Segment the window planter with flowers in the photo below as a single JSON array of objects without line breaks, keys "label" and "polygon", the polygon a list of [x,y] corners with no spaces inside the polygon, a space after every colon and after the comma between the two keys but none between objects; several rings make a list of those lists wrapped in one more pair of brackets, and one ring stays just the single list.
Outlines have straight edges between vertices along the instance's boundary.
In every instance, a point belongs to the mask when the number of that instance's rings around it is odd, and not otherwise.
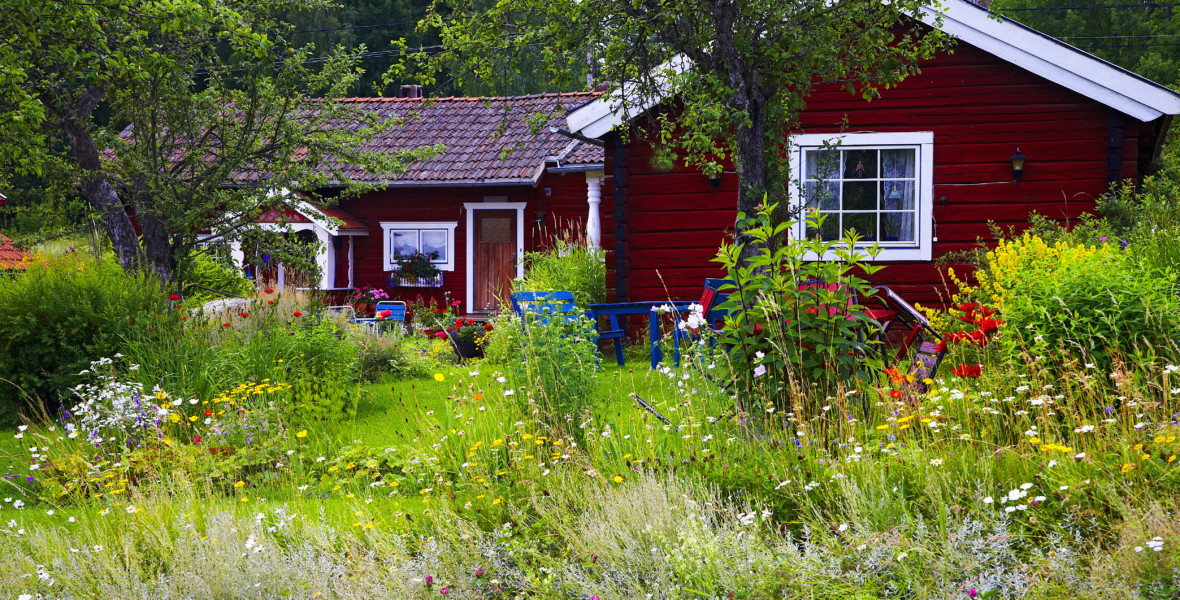
[{"label": "window planter with flowers", "polygon": [[390,275],[389,280],[391,287],[441,287],[443,283],[442,278],[442,273],[429,256],[420,252],[397,258],[397,267]]}]

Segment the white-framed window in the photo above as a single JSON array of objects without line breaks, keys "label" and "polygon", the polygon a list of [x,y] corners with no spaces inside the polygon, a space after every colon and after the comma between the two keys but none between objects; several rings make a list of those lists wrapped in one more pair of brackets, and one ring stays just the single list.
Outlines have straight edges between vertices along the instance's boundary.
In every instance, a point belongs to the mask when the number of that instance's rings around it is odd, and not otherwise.
[{"label": "white-framed window", "polygon": [[440,271],[453,271],[455,262],[455,232],[458,222],[380,222],[383,233],[384,271],[392,271],[398,268],[398,259],[419,252],[431,257],[431,261]]},{"label": "white-framed window", "polygon": [[827,217],[820,231],[808,229],[803,219],[792,234],[801,237],[819,235],[828,240],[841,238],[848,229],[855,229],[862,238],[861,244],[866,247],[876,242],[882,249],[876,261],[930,260],[932,252],[933,210],[933,132],[802,134],[791,136],[792,204],[805,212],[815,209]]}]

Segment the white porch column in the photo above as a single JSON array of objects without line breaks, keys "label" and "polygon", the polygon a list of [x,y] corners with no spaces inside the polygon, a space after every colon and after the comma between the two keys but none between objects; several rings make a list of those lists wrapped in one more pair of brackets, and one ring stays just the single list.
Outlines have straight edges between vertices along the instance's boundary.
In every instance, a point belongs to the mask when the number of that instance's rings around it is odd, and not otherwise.
[{"label": "white porch column", "polygon": [[244,252],[242,249],[241,242],[237,240],[230,242],[230,258],[235,267],[241,270],[244,265]]},{"label": "white porch column", "polygon": [[319,268],[321,274],[320,289],[325,290],[335,287],[335,273],[336,255],[335,248],[332,242],[332,237],[329,232],[320,227],[316,227],[314,230],[319,241],[325,249],[316,255],[316,262]]},{"label": "white porch column", "polygon": [[601,224],[599,207],[601,202],[601,187],[605,174],[601,171],[591,171],[586,173],[588,211],[586,225],[586,233],[588,246],[593,249],[600,247],[601,237]]}]

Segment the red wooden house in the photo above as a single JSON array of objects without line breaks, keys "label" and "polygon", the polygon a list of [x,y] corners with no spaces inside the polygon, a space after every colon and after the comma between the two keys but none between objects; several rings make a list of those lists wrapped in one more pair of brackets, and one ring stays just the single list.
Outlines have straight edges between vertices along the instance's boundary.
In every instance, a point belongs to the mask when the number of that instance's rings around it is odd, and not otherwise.
[{"label": "red wooden house", "polygon": [[[560,230],[582,232],[595,244],[598,238],[598,205],[603,174],[603,148],[561,134],[567,127],[563,114],[597,97],[591,92],[492,98],[356,98],[345,100],[381,114],[406,117],[404,122],[378,144],[391,151],[443,144],[445,150],[430,160],[411,164],[405,175],[378,183],[366,172],[349,173],[354,180],[385,184],[384,189],[325,208],[296,200],[263,216],[262,223],[283,223],[297,235],[321,241],[325,250],[318,258],[322,278],[317,288],[342,291],[369,286],[386,289],[395,299],[412,300],[419,296],[439,300],[448,292],[466,314],[493,311],[510,288],[512,278],[522,276],[522,254],[549,243]],[[441,274],[435,281],[402,280],[392,276],[399,258],[419,251],[429,255]],[[234,252],[239,263],[259,264],[258,257],[246,257],[239,246]],[[529,118],[544,114],[557,115],[546,123],[530,125]],[[265,272],[283,281],[280,267]]]},{"label": "red wooden house", "polygon": [[[821,87],[808,100],[798,132],[791,136],[793,178],[803,182],[793,186],[793,203],[807,202],[830,216],[823,235],[831,237],[850,227],[886,248],[878,260],[888,265],[873,279],[890,286],[911,301],[936,304],[945,296],[945,283],[933,260],[951,251],[973,248],[978,238],[989,238],[989,220],[1002,226],[1026,224],[1032,211],[1056,219],[1072,219],[1094,209],[1096,200],[1115,181],[1141,178],[1155,157],[1173,116],[1180,113],[1180,96],[1166,88],[1013,21],[996,19],[983,8],[962,0],[946,0],[940,29],[959,39],[954,49],[922,64],[922,72],[868,103],[837,86]],[[709,261],[735,222],[737,176],[727,171],[713,186],[705,175],[682,164],[668,172],[652,166],[652,146],[644,137],[644,116],[625,123],[617,99],[605,95],[566,116],[573,133],[605,141],[605,183],[603,191],[603,246],[608,249],[608,281],[619,301],[698,298],[703,279],[720,275],[717,265]],[[1025,156],[1023,178],[1014,181],[1013,156]],[[836,138],[841,142],[837,151],[825,154],[820,145]],[[816,171],[830,166],[822,181],[828,191],[819,195]],[[931,27],[936,25],[931,13],[922,16]]]}]

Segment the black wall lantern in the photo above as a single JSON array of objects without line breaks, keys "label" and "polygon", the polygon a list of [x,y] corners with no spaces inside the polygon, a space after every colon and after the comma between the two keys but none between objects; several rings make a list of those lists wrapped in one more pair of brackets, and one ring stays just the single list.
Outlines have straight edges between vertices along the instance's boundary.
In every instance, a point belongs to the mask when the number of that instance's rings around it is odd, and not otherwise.
[{"label": "black wall lantern", "polygon": [[1020,151],[1018,148],[1013,156],[1010,157],[1013,181],[1018,182],[1023,177],[1026,158]]},{"label": "black wall lantern", "polygon": [[714,193],[719,188],[721,181],[721,172],[715,171],[707,171],[706,175],[710,187]]}]

